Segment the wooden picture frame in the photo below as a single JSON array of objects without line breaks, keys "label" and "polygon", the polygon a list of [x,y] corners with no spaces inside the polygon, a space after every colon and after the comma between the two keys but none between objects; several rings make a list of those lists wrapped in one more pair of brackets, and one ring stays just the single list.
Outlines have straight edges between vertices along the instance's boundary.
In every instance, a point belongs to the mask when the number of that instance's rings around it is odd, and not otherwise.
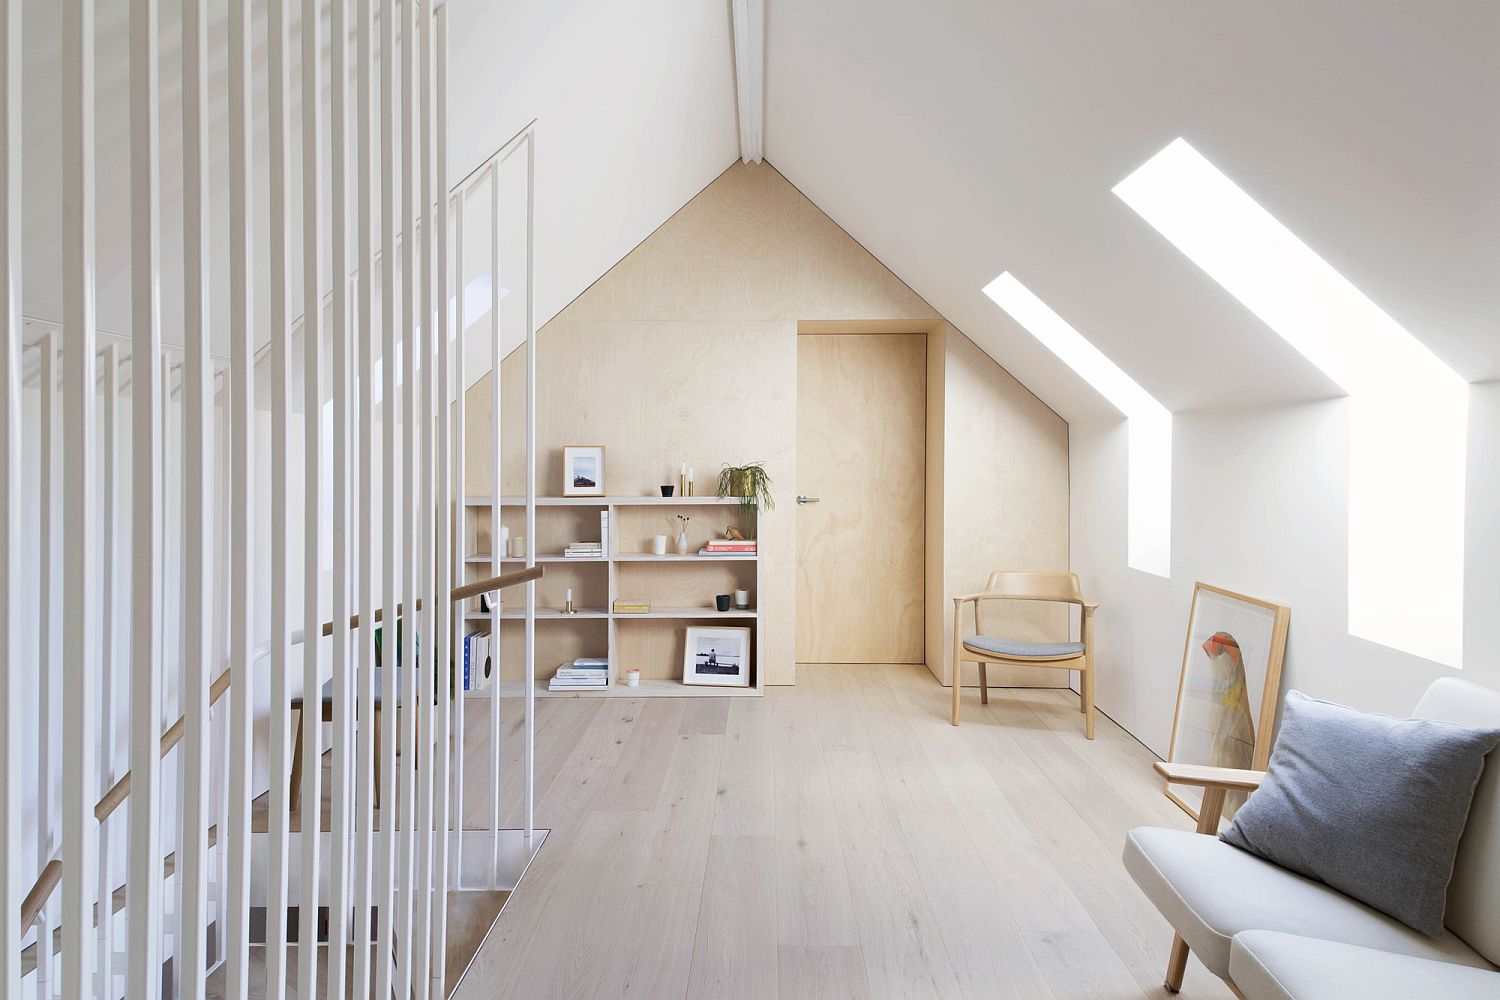
[{"label": "wooden picture frame", "polygon": [[749,687],[753,664],[751,658],[751,629],[747,627],[721,627],[691,626],[686,629],[683,659],[683,684],[728,687]]},{"label": "wooden picture frame", "polygon": [[[1168,754],[1168,762],[1264,770],[1269,761],[1290,617],[1289,606],[1199,582],[1195,584],[1189,615]],[[1163,782],[1166,796],[1197,821],[1203,789]],[[1226,799],[1223,816],[1230,819],[1246,794],[1233,792],[1234,800]]]},{"label": "wooden picture frame", "polygon": [[566,445],[563,450],[563,496],[605,496],[605,449],[604,445]]}]

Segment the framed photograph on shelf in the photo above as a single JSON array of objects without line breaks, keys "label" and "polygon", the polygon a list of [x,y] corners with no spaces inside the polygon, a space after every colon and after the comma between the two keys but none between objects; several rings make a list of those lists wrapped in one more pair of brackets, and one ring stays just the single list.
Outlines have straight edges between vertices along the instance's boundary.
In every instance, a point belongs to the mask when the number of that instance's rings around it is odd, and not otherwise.
[{"label": "framed photograph on shelf", "polygon": [[[1264,770],[1269,759],[1290,615],[1289,607],[1198,582],[1193,592],[1168,757],[1169,762]],[[1196,820],[1203,790],[1166,783],[1164,790],[1168,797]],[[1247,795],[1231,791],[1226,798],[1222,817],[1230,820]]]},{"label": "framed photograph on shelf", "polygon": [[750,687],[750,659],[751,629],[742,627],[687,627],[683,668],[683,684],[734,687]]},{"label": "framed photograph on shelf", "polygon": [[564,473],[563,496],[601,496],[605,495],[604,482],[604,468],[605,448],[601,445],[569,445],[564,447]]}]

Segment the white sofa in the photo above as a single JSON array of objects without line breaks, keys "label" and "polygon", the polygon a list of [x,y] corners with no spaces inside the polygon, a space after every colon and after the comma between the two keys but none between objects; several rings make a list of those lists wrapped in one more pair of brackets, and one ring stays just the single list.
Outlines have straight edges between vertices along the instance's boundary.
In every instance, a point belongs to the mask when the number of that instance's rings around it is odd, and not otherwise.
[{"label": "white sofa", "polygon": [[[1481,776],[1450,883],[1443,936],[1431,939],[1327,886],[1284,870],[1213,837],[1225,790],[1254,788],[1260,773],[1164,764],[1157,769],[1170,780],[1202,786],[1205,793],[1199,832],[1140,827],[1128,833],[1123,856],[1127,870],[1176,931],[1166,978],[1167,989],[1178,990],[1189,950],[1247,1000],[1342,1000],[1348,998],[1500,999],[1500,849],[1500,761],[1491,760]],[[1434,682],[1418,704],[1413,716],[1473,726],[1500,727],[1500,694],[1454,678]]]}]

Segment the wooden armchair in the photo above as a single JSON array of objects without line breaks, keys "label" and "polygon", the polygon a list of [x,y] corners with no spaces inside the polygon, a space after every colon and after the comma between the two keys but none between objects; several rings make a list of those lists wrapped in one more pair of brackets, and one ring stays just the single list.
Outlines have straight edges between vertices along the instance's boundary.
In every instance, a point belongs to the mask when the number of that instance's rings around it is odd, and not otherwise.
[{"label": "wooden armchair", "polygon": [[[1093,614],[1099,605],[1083,600],[1077,575],[1073,573],[997,571],[990,575],[984,592],[954,597],[952,713],[951,724],[959,725],[962,667],[964,661],[978,664],[981,703],[988,704],[987,665],[1026,666],[1078,670],[1080,674],[1080,710],[1085,716],[1086,737],[1092,741],[1094,734]],[[1022,600],[1074,604],[1083,609],[1079,641],[1041,643],[1016,640],[995,634],[985,634],[980,603],[988,600]],[[963,606],[968,603],[974,604],[975,634],[966,638],[962,629]]]},{"label": "wooden armchair", "polygon": [[[1267,772],[1261,771],[1158,761],[1154,763],[1155,770],[1170,783],[1198,787],[1203,790],[1196,830],[1201,834],[1217,836],[1226,793],[1230,791],[1252,792],[1260,786]],[[1164,984],[1168,990],[1175,993],[1181,988],[1190,948],[1180,934],[1174,933]]]}]

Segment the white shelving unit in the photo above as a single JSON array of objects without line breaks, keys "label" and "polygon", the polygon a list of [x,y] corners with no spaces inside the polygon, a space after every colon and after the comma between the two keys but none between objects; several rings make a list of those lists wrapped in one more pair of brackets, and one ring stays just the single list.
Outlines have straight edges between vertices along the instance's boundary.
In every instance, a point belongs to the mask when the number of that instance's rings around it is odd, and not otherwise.
[{"label": "white shelving unit", "polygon": [[[605,607],[580,607],[570,615],[558,607],[537,607],[536,620],[556,629],[567,622],[606,622],[610,685],[605,691],[548,691],[551,669],[539,666],[536,695],[540,697],[740,697],[763,695],[763,671],[760,661],[758,609],[719,611],[712,607],[657,607],[650,593],[620,594],[618,565],[734,563],[754,563],[750,592],[760,595],[759,554],[707,556],[696,553],[656,555],[648,552],[619,551],[618,511],[622,508],[675,508],[737,506],[740,499],[712,497],[609,496],[603,497],[537,497],[539,523],[548,507],[609,511],[611,528],[607,553],[598,557],[567,557],[560,551],[538,552],[536,563],[604,566],[607,576]],[[752,686],[743,688],[685,685],[679,679],[643,678],[637,688],[626,687],[623,678],[624,668],[643,664],[621,664],[618,628],[633,619],[647,621],[675,621],[752,627]],[[471,510],[486,524],[495,501],[490,497],[467,497],[463,521],[467,529]],[[653,610],[645,613],[613,613],[614,601],[621,597],[641,597],[651,602]],[[491,552],[473,552],[464,560],[478,574],[493,564]],[[472,610],[465,612],[465,621],[477,627],[490,625],[491,615]],[[511,681],[498,684],[501,697],[519,696],[524,693],[522,683]],[[522,609],[501,607],[501,621],[524,620]],[[501,507],[524,508],[523,497],[501,497]],[[503,555],[501,563],[522,564],[525,558]]]}]

